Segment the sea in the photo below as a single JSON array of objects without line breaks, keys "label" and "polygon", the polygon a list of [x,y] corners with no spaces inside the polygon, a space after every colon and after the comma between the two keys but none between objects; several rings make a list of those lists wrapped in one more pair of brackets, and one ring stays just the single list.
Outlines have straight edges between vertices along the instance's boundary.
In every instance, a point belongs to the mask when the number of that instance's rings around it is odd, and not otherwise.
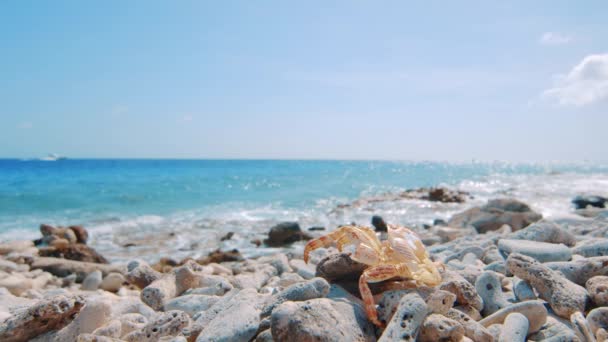
[{"label": "sea", "polygon": [[[44,223],[59,226],[82,225],[90,231],[90,244],[113,262],[123,262],[136,257],[153,262],[163,256],[177,259],[203,256],[215,249],[238,249],[247,258],[278,252],[276,248],[259,247],[251,241],[264,239],[270,227],[282,221],[298,221],[303,230],[313,227],[324,227],[329,230],[346,223],[369,225],[372,215],[380,215],[388,222],[419,228],[438,219],[446,220],[456,213],[494,198],[513,197],[525,202],[548,218],[576,217],[571,202],[572,198],[581,194],[608,195],[608,165],[595,163],[568,164],[564,163],[520,164],[498,162],[368,161],[295,160],[195,160],[97,159],[35,160],[0,159],[0,242],[40,237],[39,224]],[[471,197],[464,203],[443,203],[414,200],[365,201],[411,188],[442,186],[469,192]],[[297,243],[286,249],[295,253],[301,251],[303,243]],[[235,233],[230,240],[221,240],[229,232]],[[344,206],[355,201],[358,205]]]}]

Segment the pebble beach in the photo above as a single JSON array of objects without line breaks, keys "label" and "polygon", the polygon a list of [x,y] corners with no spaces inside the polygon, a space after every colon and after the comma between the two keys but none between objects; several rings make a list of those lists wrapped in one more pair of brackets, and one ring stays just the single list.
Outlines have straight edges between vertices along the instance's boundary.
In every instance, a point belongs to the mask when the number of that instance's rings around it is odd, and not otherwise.
[{"label": "pebble beach", "polygon": [[[34,240],[16,240],[0,245],[0,341],[408,341],[605,341],[608,337],[608,213],[604,199],[601,195],[572,198],[572,217],[565,219],[547,219],[527,204],[514,198],[493,199],[415,230],[433,261],[440,265],[441,283],[433,288],[398,278],[370,284],[381,326],[375,326],[369,319],[359,293],[358,280],[368,265],[354,261],[348,248],[340,252],[334,247],[315,249],[307,264],[299,252],[307,241],[328,234],[328,228],[303,229],[298,222],[283,222],[268,228],[267,235],[258,245],[283,251],[257,257],[245,257],[237,250],[216,250],[202,257],[178,259],[171,255],[160,255],[155,263],[134,256],[127,263],[111,262],[88,244],[89,233],[85,227],[40,225],[40,236]],[[419,201],[438,202],[468,202],[468,193],[456,189],[440,188],[422,188],[400,194]],[[380,241],[387,238],[385,218],[376,215],[366,225],[374,229]],[[359,205],[347,202],[343,207]]]}]

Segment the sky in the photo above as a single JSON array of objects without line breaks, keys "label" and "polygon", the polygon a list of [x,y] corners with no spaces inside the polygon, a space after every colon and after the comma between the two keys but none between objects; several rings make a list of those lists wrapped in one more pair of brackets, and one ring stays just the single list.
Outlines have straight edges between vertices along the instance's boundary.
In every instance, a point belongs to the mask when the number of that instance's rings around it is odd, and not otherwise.
[{"label": "sky", "polygon": [[0,2],[0,157],[28,158],[54,153],[76,158],[192,158],[347,159],[557,161],[607,161],[608,103],[608,3],[604,1],[453,1],[153,1],[49,1],[9,0]]}]

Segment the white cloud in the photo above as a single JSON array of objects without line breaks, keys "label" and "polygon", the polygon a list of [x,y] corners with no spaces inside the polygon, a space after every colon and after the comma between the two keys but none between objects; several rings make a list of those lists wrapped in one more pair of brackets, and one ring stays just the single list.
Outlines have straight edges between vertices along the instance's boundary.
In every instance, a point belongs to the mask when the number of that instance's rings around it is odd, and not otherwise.
[{"label": "white cloud", "polygon": [[608,99],[608,54],[596,54],[587,56],[566,75],[557,76],[554,87],[543,92],[543,97],[554,100],[561,105],[567,105],[582,106]]},{"label": "white cloud", "polygon": [[564,45],[570,43],[573,39],[574,38],[570,35],[565,34],[557,32],[546,32],[544,33],[543,33],[539,40],[539,42],[543,45],[548,45],[552,46],[559,45]]}]

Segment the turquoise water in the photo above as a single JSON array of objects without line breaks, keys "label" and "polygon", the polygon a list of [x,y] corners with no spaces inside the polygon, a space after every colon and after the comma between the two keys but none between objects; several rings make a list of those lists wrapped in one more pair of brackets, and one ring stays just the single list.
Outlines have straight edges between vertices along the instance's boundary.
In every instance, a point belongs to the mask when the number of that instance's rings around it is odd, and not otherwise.
[{"label": "turquoise water", "polygon": [[36,236],[39,223],[64,224],[83,224],[98,230],[98,237],[110,238],[116,243],[118,233],[127,229],[142,232],[160,232],[177,227],[215,233],[228,229],[253,232],[258,235],[274,222],[286,219],[298,220],[311,225],[330,225],[352,219],[366,220],[372,211],[414,223],[425,222],[435,217],[447,216],[462,207],[429,207],[427,203],[410,203],[364,208],[355,212],[331,214],[336,205],[386,192],[442,184],[467,190],[475,194],[477,200],[508,194],[523,197],[534,204],[560,200],[559,206],[549,205],[540,209],[547,211],[568,211],[570,196],[591,191],[606,191],[607,166],[592,164],[569,165],[563,164],[537,165],[533,164],[358,161],[276,161],[254,160],[73,160],[47,161],[0,160],[0,238],[11,239],[22,236]]}]

